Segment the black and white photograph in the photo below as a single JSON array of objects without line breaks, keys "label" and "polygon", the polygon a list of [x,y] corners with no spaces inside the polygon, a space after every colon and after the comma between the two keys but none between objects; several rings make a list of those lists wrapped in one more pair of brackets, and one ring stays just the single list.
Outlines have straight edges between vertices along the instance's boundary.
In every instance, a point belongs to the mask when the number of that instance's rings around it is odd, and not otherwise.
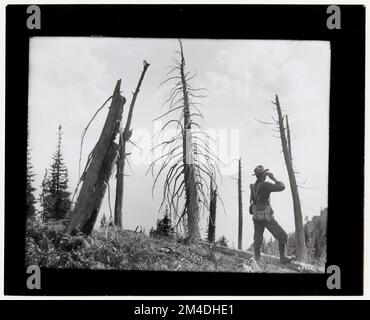
[{"label": "black and white photograph", "polygon": [[326,257],[330,67],[330,43],[323,41],[235,40],[35,37],[30,40],[28,147],[28,216],[26,234],[26,264],[54,268],[110,269],[129,270],[256,272],[282,273],[293,272],[324,272]]},{"label": "black and white photograph", "polygon": [[[365,7],[358,5],[11,5],[6,8],[5,150],[4,291],[7,295],[56,296],[315,296],[362,295],[364,279],[364,178]],[[142,316],[147,310],[143,304],[136,306]],[[237,307],[229,303],[229,312]]]}]

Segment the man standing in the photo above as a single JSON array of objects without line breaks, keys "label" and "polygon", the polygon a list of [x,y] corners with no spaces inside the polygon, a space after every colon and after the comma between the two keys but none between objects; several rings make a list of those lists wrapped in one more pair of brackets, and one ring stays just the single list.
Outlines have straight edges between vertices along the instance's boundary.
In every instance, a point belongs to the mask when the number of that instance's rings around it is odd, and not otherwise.
[{"label": "man standing", "polygon": [[[280,257],[280,262],[283,264],[287,264],[293,259],[285,256],[285,246],[287,242],[287,234],[274,218],[273,211],[270,204],[270,193],[283,191],[285,187],[283,183],[275,179],[272,173],[261,165],[259,165],[254,170],[254,174],[257,179],[255,183],[250,185],[251,191],[250,204],[251,202],[250,213],[253,214],[254,230],[254,246],[255,258],[258,262],[260,258],[260,253],[263,237],[264,230],[266,227],[278,241]],[[268,177],[275,183],[266,182],[266,177]]]}]

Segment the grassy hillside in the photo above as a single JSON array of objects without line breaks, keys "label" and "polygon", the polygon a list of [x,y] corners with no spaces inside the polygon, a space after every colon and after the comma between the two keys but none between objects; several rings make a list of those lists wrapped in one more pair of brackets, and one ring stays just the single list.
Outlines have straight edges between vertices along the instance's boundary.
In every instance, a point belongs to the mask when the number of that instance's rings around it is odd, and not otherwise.
[{"label": "grassy hillside", "polygon": [[238,256],[228,255],[221,252],[216,252],[201,244],[187,244],[182,240],[171,239],[164,237],[153,237],[127,230],[116,232],[114,228],[110,227],[94,231],[90,238],[82,235],[72,236],[67,236],[62,233],[63,225],[45,225],[39,222],[28,222],[26,237],[26,265],[36,264],[41,267],[56,268],[73,268],[135,270],[188,271],[205,271],[210,272],[214,271],[231,272],[293,272],[281,266],[271,265],[263,261],[257,265],[253,258],[247,259]]}]

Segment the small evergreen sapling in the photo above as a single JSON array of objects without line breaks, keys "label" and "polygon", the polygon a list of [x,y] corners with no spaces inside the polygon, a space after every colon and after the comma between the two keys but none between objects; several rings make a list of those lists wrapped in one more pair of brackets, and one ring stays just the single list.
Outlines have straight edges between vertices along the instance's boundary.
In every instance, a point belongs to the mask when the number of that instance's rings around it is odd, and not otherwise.
[{"label": "small evergreen sapling", "polygon": [[217,240],[215,244],[221,246],[228,247],[228,241],[224,235],[222,236]]},{"label": "small evergreen sapling", "polygon": [[42,209],[41,216],[42,214],[43,221],[58,220],[67,219],[71,208],[70,192],[68,190],[68,170],[64,163],[61,148],[62,128],[59,124],[58,133],[57,151],[52,155],[52,163],[49,171],[46,170],[42,185],[42,191],[40,197],[40,201]]},{"label": "small evergreen sapling", "polygon": [[30,153],[29,155],[30,150],[28,148],[27,151],[27,171],[26,192],[26,197],[27,217],[30,218],[35,218],[35,212],[36,212],[35,208],[35,204],[36,202],[34,194],[33,194],[36,189],[33,187],[32,183],[34,182],[34,178],[32,178],[36,175],[33,173],[33,167],[31,163]]},{"label": "small evergreen sapling", "polygon": [[150,232],[150,236],[158,236],[173,237],[174,235],[174,228],[172,225],[171,220],[168,213],[168,209],[167,208],[164,216],[162,219],[158,219],[157,222],[156,229],[152,228],[151,228]]},{"label": "small evergreen sapling", "polygon": [[104,213],[100,221],[100,228],[103,229],[107,227],[108,225],[108,221]]}]

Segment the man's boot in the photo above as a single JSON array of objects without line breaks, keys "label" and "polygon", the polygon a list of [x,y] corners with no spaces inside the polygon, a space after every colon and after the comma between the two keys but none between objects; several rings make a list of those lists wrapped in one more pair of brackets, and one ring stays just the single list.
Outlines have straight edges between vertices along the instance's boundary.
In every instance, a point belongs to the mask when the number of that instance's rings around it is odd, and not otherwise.
[{"label": "man's boot", "polygon": [[289,263],[294,259],[286,256],[285,255],[285,244],[281,243],[279,243],[280,262],[285,265]]},{"label": "man's boot", "polygon": [[258,246],[254,247],[254,251],[255,259],[257,262],[260,260],[260,247],[256,247]]}]

